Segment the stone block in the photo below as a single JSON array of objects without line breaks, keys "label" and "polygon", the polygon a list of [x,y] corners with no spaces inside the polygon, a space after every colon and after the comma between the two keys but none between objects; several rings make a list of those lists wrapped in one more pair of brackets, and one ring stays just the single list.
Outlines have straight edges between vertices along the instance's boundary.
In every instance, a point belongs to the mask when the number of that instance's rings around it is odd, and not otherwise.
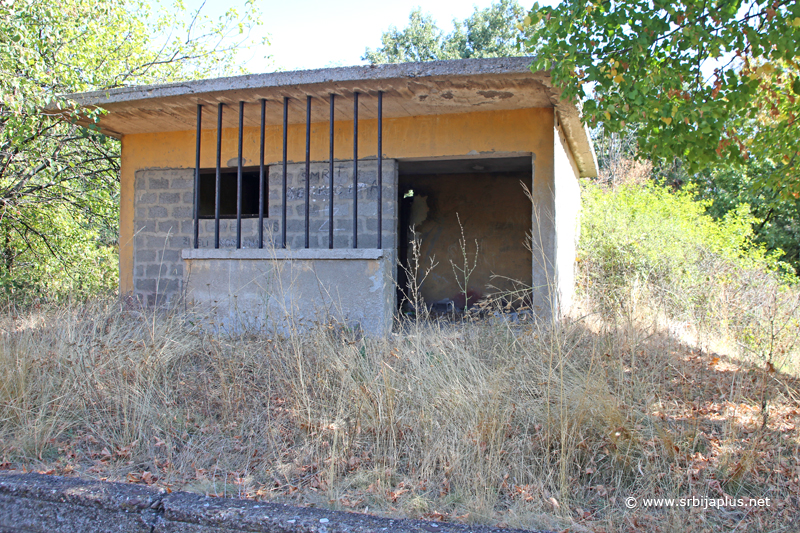
[{"label": "stone block", "polygon": [[166,249],[158,252],[157,256],[160,261],[169,262],[176,262],[181,260],[180,250]]},{"label": "stone block", "polygon": [[180,289],[180,281],[177,279],[162,279],[159,283],[159,292],[166,294],[177,293]]},{"label": "stone block", "polygon": [[305,231],[305,224],[304,220],[291,219],[287,221],[287,232],[292,233],[300,233]]},{"label": "stone block", "polygon": [[172,179],[170,182],[170,188],[175,189],[193,189],[194,185],[194,179],[177,178],[179,179]]},{"label": "stone block", "polygon": [[339,249],[348,248],[352,248],[352,235],[350,234],[345,235],[341,234],[334,234],[334,248]]},{"label": "stone block", "polygon": [[157,225],[156,221],[152,220],[146,221],[140,221],[135,224],[135,231],[138,233],[153,233],[157,231]]},{"label": "stone block", "polygon": [[[370,217],[366,219],[366,231],[377,232],[377,217]],[[382,229],[385,234],[387,229],[394,229],[394,219],[383,216]]]},{"label": "stone block", "polygon": [[377,200],[377,194],[378,188],[374,185],[359,185],[359,200]]},{"label": "stone block", "polygon": [[169,189],[169,180],[167,179],[150,178],[148,181],[148,187],[150,190]]},{"label": "stone block", "polygon": [[157,193],[142,192],[139,196],[138,202],[136,203],[143,204],[155,204],[158,199]]},{"label": "stone block", "polygon": [[369,216],[373,217],[377,216],[377,202],[372,201],[370,202],[365,202],[359,205],[359,216]]},{"label": "stone block", "polygon": [[169,215],[166,207],[160,206],[156,206],[148,208],[148,218],[165,218]]},{"label": "stone block", "polygon": [[178,219],[193,219],[193,208],[191,207],[179,206],[181,207],[174,207],[172,210],[172,217]]},{"label": "stone block", "polygon": [[320,172],[312,172],[314,171],[310,172],[310,177],[309,184],[312,186],[318,186],[320,185],[322,181],[322,177]]},{"label": "stone block", "polygon": [[168,269],[166,265],[160,264],[150,265],[146,267],[146,271],[145,276],[157,279],[165,275]]},{"label": "stone block", "polygon": [[179,221],[168,220],[159,222],[157,226],[159,232],[174,234],[178,232],[179,226]]},{"label": "stone block", "polygon": [[137,263],[141,263],[154,262],[156,258],[156,254],[154,250],[138,250],[136,255],[136,259]]},{"label": "stone block", "polygon": [[148,248],[152,250],[160,250],[166,247],[174,246],[173,239],[165,236],[145,236],[146,238],[144,247]]},{"label": "stone block", "polygon": [[374,234],[367,234],[363,235],[359,235],[358,240],[358,244],[359,248],[366,249],[370,249],[377,248],[377,236]]},{"label": "stone block", "polygon": [[138,279],[135,283],[137,291],[154,292],[156,289],[156,279]]},{"label": "stone block", "polygon": [[160,193],[158,198],[159,204],[175,204],[180,202],[180,193]]}]

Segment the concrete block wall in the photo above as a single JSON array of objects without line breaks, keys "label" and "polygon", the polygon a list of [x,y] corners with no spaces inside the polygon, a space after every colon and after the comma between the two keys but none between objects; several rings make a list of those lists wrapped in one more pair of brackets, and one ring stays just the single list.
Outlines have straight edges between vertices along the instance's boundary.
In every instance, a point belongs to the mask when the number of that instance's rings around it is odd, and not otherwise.
[{"label": "concrete block wall", "polygon": [[[377,247],[377,160],[365,160],[358,163],[358,248],[370,249]],[[343,161],[334,163],[334,249],[353,248],[353,161]],[[329,230],[328,226],[329,208],[329,163],[311,163],[309,189],[310,209],[309,248],[328,248]],[[287,246],[293,249],[303,248],[305,241],[305,163],[287,165]],[[397,163],[393,160],[383,160],[383,205],[382,248],[394,249],[396,245],[397,221],[396,207],[397,201]],[[271,165],[269,169],[269,218],[275,221],[275,238],[280,239],[282,190],[282,165]]]},{"label": "concrete block wall", "polygon": [[181,250],[192,246],[192,234],[194,171],[190,169],[149,169],[136,172],[134,191],[134,246],[133,277],[135,294],[140,297],[148,304],[153,304],[156,300],[167,301],[181,291],[184,273]]},{"label": "concrete block wall", "polygon": [[[133,277],[135,294],[148,304],[168,303],[184,292],[185,264],[180,251],[193,247],[194,169],[146,169],[136,172],[134,196],[134,243]],[[377,243],[377,160],[359,161],[358,190],[358,248],[375,248]],[[334,248],[352,248],[352,212],[353,162],[343,161],[334,164]],[[328,248],[328,212],[329,198],[328,163],[313,163],[310,168],[310,248],[319,249]],[[294,163],[287,166],[287,246],[292,249],[304,248],[305,222],[305,163]],[[383,249],[394,250],[396,246],[397,214],[397,162],[386,159],[383,163]],[[268,217],[264,220],[265,247],[277,246],[281,235],[282,165],[270,165]],[[242,248],[258,248],[258,220],[253,218],[242,219]],[[236,219],[221,219],[220,224],[220,248],[234,249],[236,245]],[[199,248],[214,248],[214,220],[202,219],[200,223]]]}]

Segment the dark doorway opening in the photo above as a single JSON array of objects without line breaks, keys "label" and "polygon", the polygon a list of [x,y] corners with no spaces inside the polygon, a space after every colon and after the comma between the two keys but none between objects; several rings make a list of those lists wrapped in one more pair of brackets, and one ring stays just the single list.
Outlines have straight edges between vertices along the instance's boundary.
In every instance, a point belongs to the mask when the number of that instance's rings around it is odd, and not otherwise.
[{"label": "dark doorway opening", "polygon": [[[531,155],[521,157],[449,160],[403,161],[399,162],[399,225],[398,256],[403,265],[413,264],[413,239],[418,241],[417,254],[421,271],[416,274],[420,295],[433,313],[460,312],[488,296],[507,295],[523,304],[529,297],[519,292],[522,287],[530,287],[532,283],[532,258],[530,249],[526,246],[531,228],[532,206],[524,188],[531,189],[533,169]],[[403,305],[410,280],[405,268],[398,270],[398,301]],[[423,271],[429,267],[431,257],[437,263],[422,282]]]}]

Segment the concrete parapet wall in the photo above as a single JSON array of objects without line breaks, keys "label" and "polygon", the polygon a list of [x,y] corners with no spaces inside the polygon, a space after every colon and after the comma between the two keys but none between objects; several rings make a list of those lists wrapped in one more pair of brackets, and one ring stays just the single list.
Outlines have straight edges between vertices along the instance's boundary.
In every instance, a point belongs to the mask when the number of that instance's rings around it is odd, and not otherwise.
[{"label": "concrete parapet wall", "polygon": [[104,482],[35,474],[2,473],[0,477],[0,532],[43,533],[212,533],[235,532],[272,533],[362,533],[392,532],[403,533],[432,531],[444,533],[511,533],[516,530],[383,518],[360,514],[294,507],[286,505],[242,500],[213,498],[182,492],[167,494],[164,490],[129,484]]},{"label": "concrete parapet wall", "polygon": [[385,336],[391,331],[396,296],[394,280],[395,254],[393,250],[362,249],[240,250],[200,250],[184,250],[183,255],[186,262],[186,299],[194,308],[206,311],[214,324],[231,331],[266,331],[276,328],[281,332],[316,323],[338,322],[351,327],[359,327],[370,335]]}]

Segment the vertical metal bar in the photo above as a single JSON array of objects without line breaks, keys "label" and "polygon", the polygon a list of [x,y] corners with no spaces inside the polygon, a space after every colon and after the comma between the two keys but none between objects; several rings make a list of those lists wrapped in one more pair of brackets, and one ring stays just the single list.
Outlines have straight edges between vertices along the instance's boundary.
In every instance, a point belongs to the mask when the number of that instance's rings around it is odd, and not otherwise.
[{"label": "vertical metal bar", "polygon": [[358,128],[358,101],[359,93],[354,91],[353,134],[353,249],[358,247],[357,241],[358,233],[357,229],[358,215]]},{"label": "vertical metal bar", "polygon": [[283,117],[283,142],[282,155],[283,159],[282,172],[282,221],[281,225],[282,233],[282,248],[286,248],[287,244],[287,164],[287,148],[288,126],[288,106],[289,98],[284,96]]},{"label": "vertical metal bar", "polygon": [[382,104],[383,92],[379,90],[378,95],[377,138],[377,158],[378,162],[377,177],[378,192],[377,197],[377,248],[382,249]]},{"label": "vertical metal bar", "polygon": [[243,155],[243,137],[244,101],[240,101],[239,104],[238,142],[237,177],[237,207],[236,220],[237,224],[236,233],[236,248],[240,250],[241,246],[242,214],[242,177]]},{"label": "vertical metal bar", "polygon": [[306,122],[306,139],[305,162],[305,239],[304,243],[306,248],[309,248],[310,205],[310,143],[311,121],[311,102],[312,98],[309,94],[307,97]]},{"label": "vertical metal bar", "polygon": [[220,206],[221,184],[221,150],[223,103],[218,103],[218,109],[217,132],[216,161],[215,199],[215,236],[214,245],[215,249],[219,249],[220,235]]},{"label": "vertical metal bar", "polygon": [[333,249],[334,229],[333,230],[334,218],[334,124],[335,94],[331,93],[330,96],[330,118],[329,122],[330,126],[329,137],[330,146],[329,167],[329,249]]},{"label": "vertical metal bar", "polygon": [[260,132],[260,144],[259,167],[259,205],[258,228],[258,247],[263,249],[263,223],[264,213],[265,171],[264,165],[265,153],[265,125],[266,103],[266,99],[261,99]]},{"label": "vertical metal bar", "polygon": [[201,133],[202,111],[202,104],[197,104],[197,122],[196,145],[196,162],[195,169],[194,192],[194,206],[193,227],[194,247],[196,250],[199,246],[199,221],[200,199],[200,168],[201,146]]}]

